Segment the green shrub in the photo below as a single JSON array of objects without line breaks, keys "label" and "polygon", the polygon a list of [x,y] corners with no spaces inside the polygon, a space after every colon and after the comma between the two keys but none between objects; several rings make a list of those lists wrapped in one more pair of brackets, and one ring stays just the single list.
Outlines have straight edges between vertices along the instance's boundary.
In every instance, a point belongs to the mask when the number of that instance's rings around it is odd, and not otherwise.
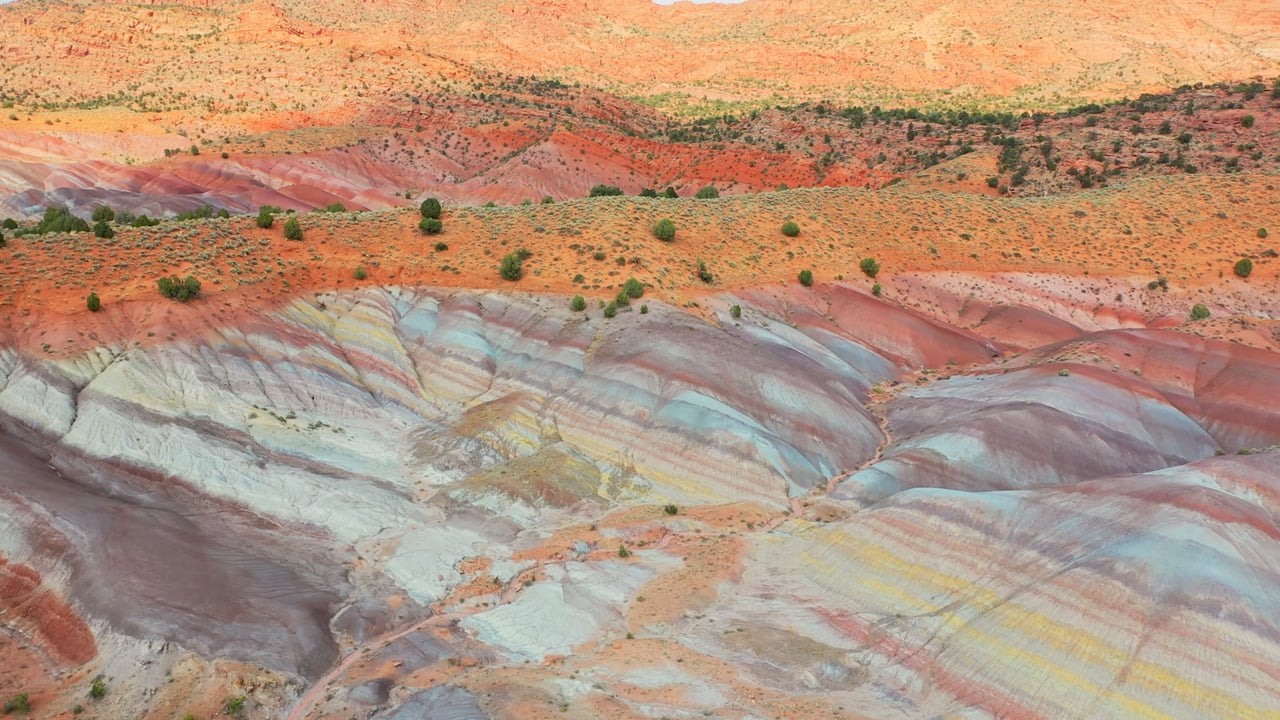
[{"label": "green shrub", "polygon": [[678,193],[672,186],[668,186],[663,193],[663,197],[669,199],[675,199],[679,197]]},{"label": "green shrub", "polygon": [[792,237],[797,237],[800,233],[800,228],[798,224],[792,221],[787,221],[782,224],[781,231],[785,236]]},{"label": "green shrub", "polygon": [[198,156],[200,153],[199,147],[195,144],[192,144],[190,148],[190,154],[193,156]]},{"label": "green shrub", "polygon": [[1264,227],[1259,227],[1256,234],[1258,238],[1262,239],[1266,239],[1268,236],[1268,230]]},{"label": "green shrub", "polygon": [[434,218],[422,218],[419,223],[419,229],[424,234],[432,235],[442,233],[443,225],[441,220]]},{"label": "green shrub", "polygon": [[881,284],[877,282],[873,286],[871,291],[874,296],[879,297],[882,295],[882,288]]},{"label": "green shrub", "polygon": [[91,219],[96,222],[111,222],[115,220],[115,213],[111,207],[103,205],[95,208],[92,214]]},{"label": "green shrub", "polygon": [[1251,259],[1247,258],[1243,258],[1234,265],[1233,271],[1238,277],[1246,278],[1252,273],[1253,265]]},{"label": "green shrub", "polygon": [[437,252],[442,252],[447,251],[449,246],[444,242],[443,241],[435,243],[434,248]]},{"label": "green shrub", "polygon": [[628,550],[625,545],[619,545],[618,549],[617,554],[619,558],[628,558],[633,554]]},{"label": "green shrub", "polygon": [[546,205],[554,204],[554,200],[552,196],[549,195],[542,197],[541,204]]},{"label": "green shrub", "polygon": [[354,278],[357,280],[362,281],[367,278],[367,272],[364,266],[360,265],[355,269],[354,274]]},{"label": "green shrub", "polygon": [[588,197],[622,196],[623,192],[619,187],[601,184],[597,184],[590,189]]},{"label": "green shrub", "polygon": [[23,693],[17,694],[4,703],[3,709],[5,714],[18,713],[28,713],[31,709],[28,693]]},{"label": "green shrub", "polygon": [[1,248],[5,247],[7,243],[4,236],[3,232],[0,232],[0,248]]},{"label": "green shrub", "polygon": [[649,313],[649,310],[647,304],[642,304],[640,307],[640,313],[641,315],[645,315]]},{"label": "green shrub", "polygon": [[[186,222],[201,219],[207,219],[215,216],[215,210],[211,205],[205,204],[195,210],[179,213],[174,219],[180,222]],[[224,209],[220,217],[227,217],[228,215]]]},{"label": "green shrub", "polygon": [[263,229],[268,229],[272,227],[274,220],[274,215],[269,207],[261,207],[256,219],[256,226]]},{"label": "green shrub", "polygon": [[695,195],[696,199],[704,200],[707,199],[715,199],[719,198],[719,190],[712,185],[706,185],[698,190]]},{"label": "green shrub", "polygon": [[649,198],[657,198],[658,196],[657,191],[651,188],[645,188],[640,191],[639,196]]},{"label": "green shrub", "polygon": [[736,304],[730,307],[730,312],[731,316],[735,319],[740,319],[742,312],[740,305]]},{"label": "green shrub", "polygon": [[523,275],[522,260],[517,254],[508,254],[501,259],[500,268],[500,273],[501,277],[509,281],[517,281],[521,279]]},{"label": "green shrub", "polygon": [[199,295],[201,283],[194,277],[189,275],[184,279],[180,279],[175,275],[167,277],[162,277],[157,280],[158,288],[163,296],[185,302]]},{"label": "green shrub", "polygon": [[606,259],[606,254],[602,251],[597,251],[593,254],[593,258],[597,261],[602,261]]},{"label": "green shrub", "polygon": [[295,217],[289,217],[284,224],[284,237],[289,240],[297,242],[303,240],[303,232],[299,220]]},{"label": "green shrub", "polygon": [[616,294],[614,302],[620,307],[625,307],[629,305],[630,299],[625,289],[620,289]]},{"label": "green shrub", "polygon": [[347,210],[344,204],[339,201],[326,206],[321,210],[325,212],[336,213],[346,212]]},{"label": "green shrub", "polygon": [[1193,321],[1197,321],[1209,318],[1211,314],[1206,305],[1198,303],[1194,305],[1190,312],[1190,319]]},{"label": "green shrub", "polygon": [[674,240],[676,229],[674,222],[669,218],[665,218],[656,222],[652,229],[653,235],[658,239],[665,242],[670,242]]},{"label": "green shrub", "polygon": [[639,298],[643,296],[644,292],[644,287],[642,283],[634,278],[629,278],[624,284],[624,290],[626,295],[630,298]]},{"label": "green shrub", "polygon": [[713,274],[709,270],[704,260],[698,259],[698,266],[697,277],[703,282],[709,284],[713,282],[714,278]]},{"label": "green shrub", "polygon": [[86,299],[86,306],[89,311],[94,312],[100,311],[101,303],[100,298],[96,294],[91,292]]},{"label": "green shrub", "polygon": [[668,504],[663,507],[664,512],[669,515],[677,515],[679,511],[678,507],[674,504]]},{"label": "green shrub", "polygon": [[868,277],[875,278],[880,268],[879,263],[873,258],[869,257],[863,259],[860,263],[860,268]]},{"label": "green shrub", "polygon": [[807,269],[800,271],[798,278],[801,284],[806,287],[810,287],[813,283],[813,275],[811,271]]},{"label": "green shrub", "polygon": [[93,229],[95,237],[102,239],[112,239],[114,236],[114,230],[108,222],[100,220],[94,224]]},{"label": "green shrub", "polygon": [[105,681],[101,678],[97,678],[93,682],[89,693],[90,697],[96,700],[105,697],[107,690]]},{"label": "green shrub", "polygon": [[572,299],[570,305],[571,310],[575,312],[580,312],[585,310],[586,306],[586,302],[583,296],[579,295],[575,295]]},{"label": "green shrub", "polygon": [[35,228],[35,234],[85,232],[90,230],[89,224],[84,220],[74,215],[67,209],[63,207],[48,207],[41,221]]},{"label": "green shrub", "polygon": [[1244,115],[1241,120],[1241,124],[1245,129],[1252,128],[1255,122],[1255,117],[1252,115]]},{"label": "green shrub", "polygon": [[0,227],[7,229],[13,230],[18,228],[17,222],[12,218],[6,218],[2,221],[0,221]]},{"label": "green shrub", "polygon": [[243,695],[227,699],[224,704],[223,711],[224,715],[239,717],[243,711],[247,700],[246,696]]},{"label": "green shrub", "polygon": [[608,318],[612,318],[616,316],[618,308],[616,301],[610,301],[603,310],[604,317]]},{"label": "green shrub", "polygon": [[430,197],[423,200],[420,206],[420,213],[424,219],[439,219],[442,212],[442,206],[438,199]]}]

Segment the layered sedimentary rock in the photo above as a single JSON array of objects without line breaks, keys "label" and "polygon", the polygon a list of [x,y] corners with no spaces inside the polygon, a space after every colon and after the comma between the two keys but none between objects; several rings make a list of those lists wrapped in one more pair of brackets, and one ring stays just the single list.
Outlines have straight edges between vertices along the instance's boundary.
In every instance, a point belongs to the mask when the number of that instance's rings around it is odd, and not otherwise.
[{"label": "layered sedimentary rock", "polygon": [[[1280,711],[1279,553],[1280,417],[1268,398],[1280,389],[1280,364],[1273,353],[1151,329],[1014,331],[1017,343],[965,331],[851,290],[764,289],[708,299],[711,321],[652,301],[648,313],[570,313],[564,298],[384,288],[312,294],[249,310],[207,298],[188,304],[115,303],[80,332],[37,313],[5,316],[0,337],[0,618],[57,666],[94,668],[139,697],[188,662],[234,660],[280,673],[287,681],[247,681],[265,707],[291,719],[367,711],[391,719],[428,711],[461,717],[535,717],[549,706],[591,717],[699,714],[800,718],[833,713],[910,717],[963,711],[977,716],[1266,717]],[[1056,341],[1019,355],[1009,349],[1034,337]],[[985,308],[982,317],[1029,317],[1015,308]]]},{"label": "layered sedimentary rock", "polygon": [[1276,528],[1278,456],[1213,458],[1170,469],[1037,490],[976,493],[934,489],[908,490],[848,519],[827,525],[797,523],[760,544],[759,589],[766,593],[785,586],[803,616],[852,645],[872,684],[901,695],[901,705],[929,715],[964,709],[1015,717],[1274,717],[1280,710],[1280,630],[1277,626],[1280,532]]},{"label": "layered sedimentary rock", "polygon": [[[333,659],[321,609],[337,601],[295,568],[273,565],[260,545],[255,554],[213,535],[237,526],[165,514],[186,504],[270,518],[277,528],[308,528],[319,556],[337,567],[352,550],[422,602],[439,598],[461,578],[454,565],[471,554],[491,555],[505,578],[517,571],[504,548],[521,526],[536,523],[541,508],[601,497],[637,502],[713,503],[749,496],[777,506],[874,455],[881,431],[861,406],[867,387],[857,368],[818,372],[819,362],[781,342],[761,351],[669,308],[616,321],[609,329],[538,300],[516,302],[499,295],[441,295],[393,290],[302,299],[228,325],[193,308],[176,308],[166,322],[183,327],[183,340],[137,344],[123,340],[57,360],[14,348],[24,330],[12,326],[1,363],[0,411],[44,442],[53,441],[57,475],[38,462],[12,466],[4,478],[8,502],[41,510],[7,522],[5,552],[23,558],[50,554],[30,538],[47,532],[69,546],[66,592],[117,627],[162,635],[215,655],[224,649],[205,629],[227,627],[223,611],[252,624],[234,598],[285,597],[303,625],[291,631],[296,638],[320,630],[320,636],[272,665],[310,674]],[[500,481],[495,465],[525,476],[546,475],[546,487],[530,494]],[[451,506],[457,502],[501,511],[507,519],[472,522]],[[246,625],[231,635],[259,638],[258,649],[290,646]],[[291,622],[266,610],[269,624],[287,630]],[[422,502],[444,486],[456,489],[438,502]],[[570,470],[582,488],[565,494]],[[103,318],[128,329],[133,318]],[[106,563],[115,567],[110,577],[95,574]]]}]

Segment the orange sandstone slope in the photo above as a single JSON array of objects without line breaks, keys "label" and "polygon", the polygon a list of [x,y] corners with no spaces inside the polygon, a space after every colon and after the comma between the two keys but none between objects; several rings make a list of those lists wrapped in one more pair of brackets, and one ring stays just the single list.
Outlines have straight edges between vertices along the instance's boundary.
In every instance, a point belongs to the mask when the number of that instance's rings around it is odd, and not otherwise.
[{"label": "orange sandstone slope", "polygon": [[[193,274],[214,309],[253,306],[279,296],[374,285],[486,288],[611,299],[631,276],[649,286],[649,297],[700,312],[708,296],[794,282],[801,270],[811,270],[817,283],[843,283],[869,292],[878,281],[887,300],[956,325],[991,325],[987,306],[1005,303],[1034,308],[1081,325],[1182,324],[1194,303],[1208,304],[1215,318],[1237,318],[1239,327],[1195,325],[1224,338],[1263,322],[1262,339],[1245,341],[1268,348],[1280,343],[1274,323],[1260,319],[1279,314],[1280,265],[1273,242],[1258,229],[1280,227],[1280,177],[1270,173],[1147,178],[1064,196],[1007,199],[897,187],[883,190],[819,189],[745,195],[716,200],[600,198],[525,207],[445,207],[443,233],[424,237],[417,228],[418,212],[407,210],[355,213],[312,212],[299,215],[304,238],[298,243],[283,238],[282,219],[263,231],[248,217],[163,223],[153,228],[119,227],[111,240],[96,239],[89,233],[11,238],[0,274],[0,311],[22,318],[26,344],[55,353],[82,351],[102,331],[95,316],[84,312],[86,295],[95,291],[105,305],[154,299],[159,276]],[[518,283],[499,276],[500,259],[522,248],[531,251]],[[661,218],[672,218],[677,229],[673,243],[656,240],[651,228]],[[1252,258],[1253,272],[1246,280],[1234,276],[1232,266],[1242,257]],[[881,268],[874,282],[858,268],[864,257],[876,258]],[[792,239],[780,231],[785,221],[798,223],[800,234]],[[699,262],[705,263],[711,280],[699,279]]]},{"label": "orange sandstone slope", "polygon": [[1,82],[8,96],[47,103],[72,102],[113,95],[132,96],[151,109],[184,105],[225,113],[244,108],[286,125],[297,112],[324,115],[338,122],[356,113],[369,97],[466,81],[470,67],[581,82],[677,108],[686,99],[762,102],[816,98],[886,104],[997,103],[1039,107],[1068,105],[1081,98],[1109,98],[1188,83],[1280,75],[1280,8],[1267,0],[1205,0],[1155,5],[1139,0],[982,3],[929,0],[851,4],[837,0],[751,0],[733,5],[597,0],[480,0],[471,3],[266,0],[148,4],[63,0],[36,3],[20,1],[0,8]]}]

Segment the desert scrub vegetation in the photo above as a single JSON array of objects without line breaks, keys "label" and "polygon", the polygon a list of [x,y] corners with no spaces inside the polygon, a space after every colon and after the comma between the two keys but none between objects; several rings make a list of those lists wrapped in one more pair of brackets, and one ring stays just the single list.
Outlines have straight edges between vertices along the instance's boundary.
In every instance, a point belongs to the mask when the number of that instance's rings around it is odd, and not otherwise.
[{"label": "desert scrub vegetation", "polygon": [[709,184],[699,189],[695,194],[695,198],[700,200],[713,199],[718,199],[720,196],[718,189],[713,185]]},{"label": "desert scrub vegetation", "polygon": [[183,280],[176,275],[166,277],[162,277],[157,280],[157,285],[160,292],[164,297],[177,300],[181,302],[185,302],[198,296],[201,285],[200,281],[193,276],[189,275]]},{"label": "desert scrub vegetation", "polygon": [[518,254],[512,253],[503,257],[500,263],[499,270],[500,275],[503,279],[514,282],[520,280],[523,276],[523,260]]},{"label": "desert scrub vegetation", "polygon": [[1236,262],[1233,268],[1234,274],[1241,278],[1247,278],[1252,272],[1253,264],[1250,258],[1243,258]]},{"label": "desert scrub vegetation", "polygon": [[674,221],[669,218],[665,218],[656,222],[652,229],[653,235],[659,240],[666,242],[672,242],[675,236],[676,228]]},{"label": "desert scrub vegetation", "polygon": [[289,217],[284,224],[284,237],[288,240],[298,242],[303,239],[303,231],[300,223],[297,217]]},{"label": "desert scrub vegetation", "polygon": [[234,717],[240,717],[244,710],[247,700],[247,696],[242,695],[230,698],[224,702],[223,714]]},{"label": "desert scrub vegetation", "polygon": [[429,218],[423,217],[419,223],[419,230],[426,235],[430,235],[439,234],[443,229],[443,225],[441,220],[434,218]]},{"label": "desert scrub vegetation", "polygon": [[799,271],[798,279],[801,285],[805,287],[810,287],[813,283],[813,275],[811,271],[807,269]]},{"label": "desert scrub vegetation", "polygon": [[101,302],[99,296],[95,293],[91,292],[86,299],[86,307],[91,312],[98,312],[101,306]]},{"label": "desert scrub vegetation", "polygon": [[871,278],[875,278],[881,268],[879,264],[874,258],[868,257],[862,260],[859,265],[860,268],[864,274]]},{"label": "desert scrub vegetation", "polygon": [[1207,306],[1201,303],[1197,303],[1192,308],[1189,314],[1190,320],[1197,321],[1209,318],[1211,315],[1210,311]]},{"label": "desert scrub vegetation", "polygon": [[644,285],[639,281],[634,278],[629,278],[624,284],[623,291],[628,298],[637,299],[643,296],[644,292]]},{"label": "desert scrub vegetation", "polygon": [[797,237],[800,233],[800,227],[795,221],[787,221],[782,224],[781,229],[782,234],[788,237]]},{"label": "desert scrub vegetation", "polygon": [[267,229],[271,228],[274,222],[274,208],[269,206],[265,206],[260,208],[259,212],[255,220],[257,227],[263,229]]},{"label": "desert scrub vegetation", "polygon": [[355,268],[353,275],[356,280],[362,281],[367,278],[367,269],[362,265],[360,265]]},{"label": "desert scrub vegetation", "polygon": [[601,184],[597,184],[590,189],[588,196],[589,198],[599,197],[620,196],[624,194],[620,187]]},{"label": "desert scrub vegetation", "polygon": [[32,227],[14,229],[14,238],[29,235],[41,235],[53,233],[63,233],[90,232],[90,226],[85,220],[74,215],[65,207],[54,206],[46,208],[45,212],[39,223]]},{"label": "desert scrub vegetation", "polygon": [[581,295],[575,295],[571,300],[570,305],[570,309],[575,312],[580,312],[586,310],[586,303],[585,298]]},{"label": "desert scrub vegetation", "polygon": [[23,692],[15,695],[5,702],[3,708],[4,714],[23,713],[29,713],[31,710],[31,706],[28,693]]},{"label": "desert scrub vegetation", "polygon": [[433,219],[438,220],[442,212],[442,206],[439,200],[433,197],[430,197],[423,200],[419,207],[420,213],[423,219]]}]

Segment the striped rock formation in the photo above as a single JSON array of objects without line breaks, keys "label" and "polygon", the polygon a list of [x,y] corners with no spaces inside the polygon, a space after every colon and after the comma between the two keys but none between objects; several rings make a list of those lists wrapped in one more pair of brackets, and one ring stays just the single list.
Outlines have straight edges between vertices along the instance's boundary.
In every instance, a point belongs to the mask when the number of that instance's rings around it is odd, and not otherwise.
[{"label": "striped rock formation", "polygon": [[[465,717],[530,717],[562,707],[582,717],[681,715],[796,718],[857,713],[873,716],[1273,718],[1280,709],[1280,528],[1280,409],[1280,362],[1273,353],[1147,328],[1066,331],[1065,321],[1031,352],[1010,354],[1037,333],[1018,332],[1010,345],[836,286],[822,294],[763,289],[710,299],[711,322],[653,301],[650,313],[569,313],[565,299],[401,288],[321,293],[245,310],[210,302],[112,305],[84,332],[32,313],[0,319],[0,619],[54,670],[86,667],[68,683],[103,673],[129,698],[163,690],[176,672],[217,678],[231,662],[264,711],[290,718],[367,713],[392,719],[435,708]],[[69,710],[75,693],[38,698],[45,708]],[[983,316],[1033,317],[1025,307]]]}]

